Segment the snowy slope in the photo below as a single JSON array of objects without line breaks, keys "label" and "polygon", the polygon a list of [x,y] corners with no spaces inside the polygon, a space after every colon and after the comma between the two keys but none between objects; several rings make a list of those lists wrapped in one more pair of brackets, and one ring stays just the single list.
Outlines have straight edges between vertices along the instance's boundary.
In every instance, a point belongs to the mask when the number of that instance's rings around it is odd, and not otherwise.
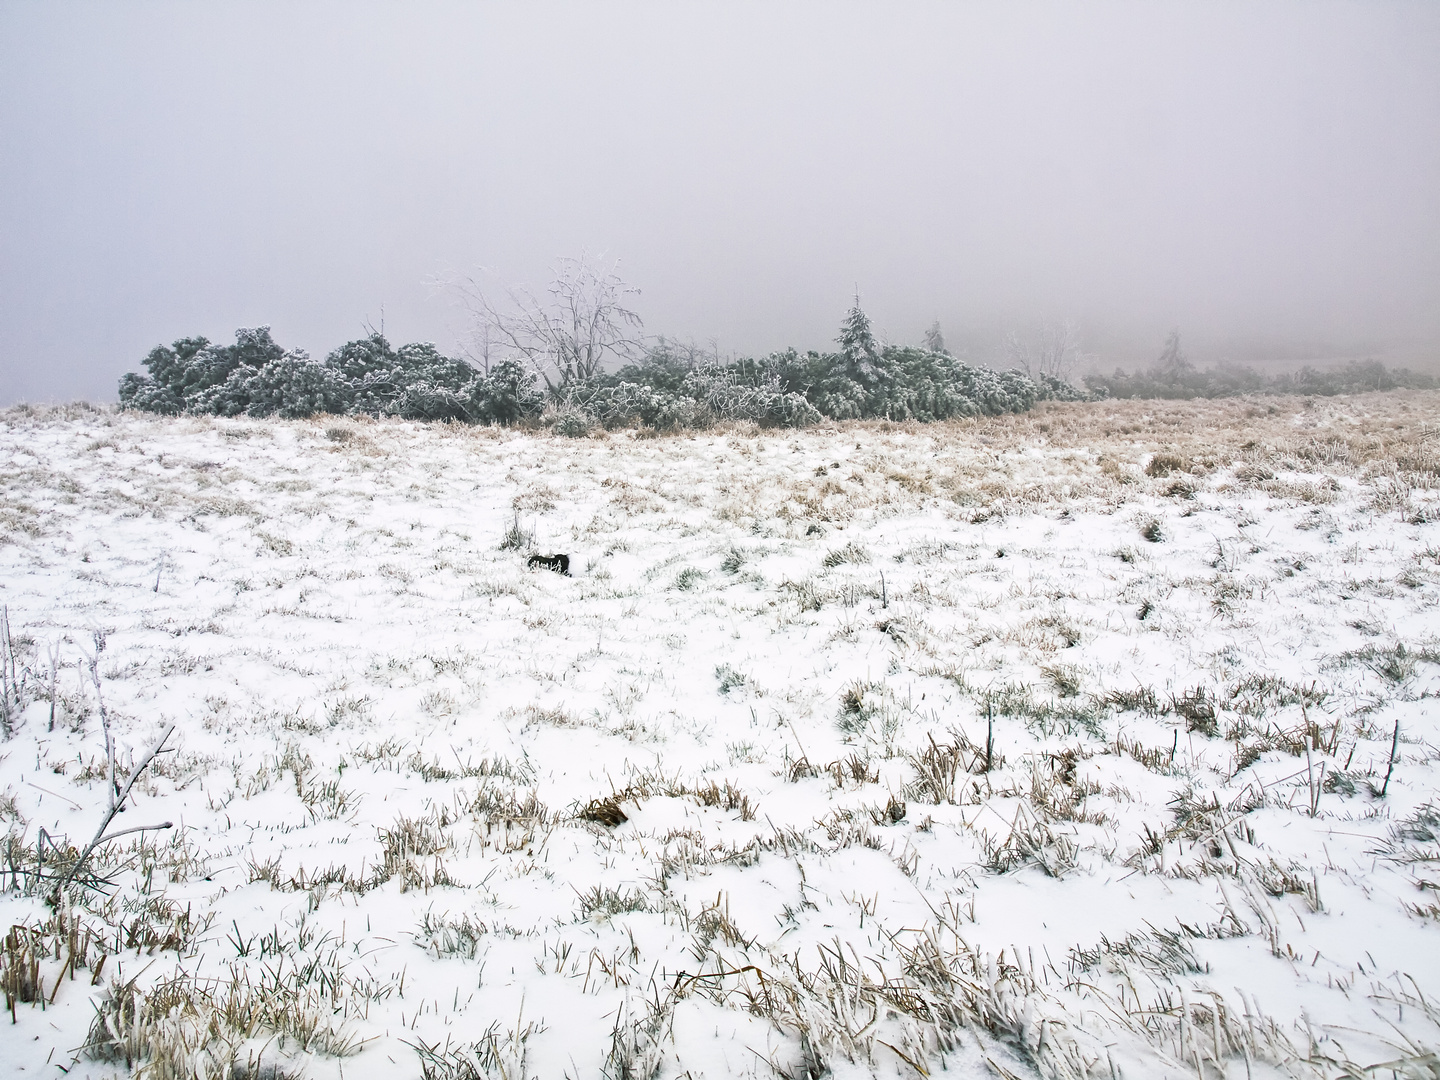
[{"label": "snowy slope", "polygon": [[[123,1043],[153,1074],[267,1076],[262,1060],[292,1075],[498,1077],[864,1075],[1329,1076],[1390,1061],[1400,1075],[1431,1076],[1440,1039],[1436,688],[1440,688],[1440,394],[1412,393],[1320,401],[1052,405],[1027,415],[955,424],[586,439],[394,422],[168,419],[81,408],[9,410],[0,421],[0,601],[8,607],[24,711],[0,750],[0,821],[10,833],[0,917],[14,925],[6,977],[34,950],[45,1004],[18,1001],[0,1055],[16,1075],[124,1076]],[[96,693],[84,668],[97,646],[101,690],[126,766],[172,722],[177,729],[115,825],[176,824],[104,844],[92,868],[113,883],[52,909],[35,874],[38,831],[83,848],[105,809],[105,756]],[[529,551],[568,553],[571,578],[525,566]]]}]

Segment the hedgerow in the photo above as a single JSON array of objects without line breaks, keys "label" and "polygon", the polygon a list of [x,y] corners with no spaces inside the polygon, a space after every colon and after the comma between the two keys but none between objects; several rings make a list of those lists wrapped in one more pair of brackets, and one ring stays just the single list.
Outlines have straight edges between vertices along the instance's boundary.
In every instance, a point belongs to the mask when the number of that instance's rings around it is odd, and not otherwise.
[{"label": "hedgerow", "polygon": [[609,374],[561,382],[546,395],[537,388],[537,373],[516,359],[504,360],[483,371],[468,361],[441,355],[432,344],[408,344],[395,349],[380,333],[346,343],[318,363],[301,350],[285,350],[273,340],[269,327],[237,330],[235,345],[221,346],[197,336],[154,348],[143,363],[147,374],[129,373],[119,382],[122,407],[162,413],[298,417],[327,413],[507,424],[529,421],[560,425],[574,435],[597,425],[609,428],[639,425],[655,429],[698,428],[720,421],[748,420],[767,427],[803,427],[827,419],[935,420],[1028,411],[1038,400],[1084,396],[1062,381],[1042,375],[1039,384],[1021,373],[968,365],[942,351],[878,344],[857,304],[843,324],[837,353],[782,351],[756,359],[705,359],[661,341],[635,362]]}]

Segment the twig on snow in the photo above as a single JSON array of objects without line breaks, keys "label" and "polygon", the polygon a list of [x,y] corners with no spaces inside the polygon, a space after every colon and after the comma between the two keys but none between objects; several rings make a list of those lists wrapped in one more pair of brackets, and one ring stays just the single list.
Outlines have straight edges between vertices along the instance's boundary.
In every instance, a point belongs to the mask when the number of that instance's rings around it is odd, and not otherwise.
[{"label": "twig on snow", "polygon": [[116,761],[108,714],[103,702],[98,674],[98,647],[97,654],[91,657],[89,663],[90,672],[97,696],[105,739],[107,758],[107,790],[109,797],[108,810],[94,836],[62,881],[61,888],[70,883],[80,871],[96,847],[105,842],[135,832],[170,829],[174,824],[168,821],[157,825],[139,826],[123,829],[107,835],[105,831],[124,804],[135,782],[162,748],[175,728],[173,724],[167,725],[160,737],[150,748],[133,770],[122,788],[116,783]]}]

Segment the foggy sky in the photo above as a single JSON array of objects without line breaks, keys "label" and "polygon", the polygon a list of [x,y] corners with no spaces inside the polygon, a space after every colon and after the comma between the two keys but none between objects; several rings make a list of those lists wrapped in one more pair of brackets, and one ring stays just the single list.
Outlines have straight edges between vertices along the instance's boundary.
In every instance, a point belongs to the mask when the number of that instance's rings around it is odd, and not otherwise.
[{"label": "foggy sky", "polygon": [[0,400],[114,400],[116,379],[158,343],[198,332],[227,343],[236,327],[270,323],[279,342],[320,355],[382,321],[391,341],[432,340],[449,351],[466,326],[433,278],[486,266],[501,281],[543,286],[555,257],[591,252],[619,260],[649,332],[715,342],[723,352],[828,346],[854,291],[888,339],[916,343],[934,318],[978,360],[1006,328],[1072,317],[1104,364],[1148,362],[1175,327],[1196,359],[1372,355],[1429,366],[1440,360],[1440,6],[1433,3],[511,3],[0,3]]}]

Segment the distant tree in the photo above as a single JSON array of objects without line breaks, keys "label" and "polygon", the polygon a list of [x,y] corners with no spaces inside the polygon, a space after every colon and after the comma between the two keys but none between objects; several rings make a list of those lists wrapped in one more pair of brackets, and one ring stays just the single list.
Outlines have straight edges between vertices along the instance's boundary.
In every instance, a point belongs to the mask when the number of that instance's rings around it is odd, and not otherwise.
[{"label": "distant tree", "polygon": [[924,337],[924,348],[930,352],[949,355],[939,321],[935,320],[926,331]]},{"label": "distant tree", "polygon": [[1232,362],[1221,362],[1200,370],[1182,351],[1178,331],[1171,331],[1159,356],[1148,368],[1129,373],[1117,367],[1112,375],[1088,374],[1084,380],[1093,393],[1119,398],[1162,398],[1167,399],[1216,398],[1255,393],[1328,395],[1403,388],[1426,389],[1438,385],[1434,376],[1402,368],[1389,369],[1377,360],[1351,360],[1341,367],[1320,370],[1308,365],[1292,372],[1265,375],[1253,368]]},{"label": "distant tree", "polygon": [[1113,397],[1135,397],[1180,399],[1221,396],[1228,394],[1262,389],[1264,381],[1256,373],[1238,368],[1198,370],[1182,351],[1178,330],[1171,330],[1161,353],[1148,369],[1129,374],[1118,368],[1112,377],[1092,375],[1086,377],[1087,386]]},{"label": "distant tree", "polygon": [[871,322],[861,307],[857,292],[852,306],[845,316],[838,341],[841,347],[841,353],[852,373],[861,374],[873,369],[879,357],[879,348],[873,333]]},{"label": "distant tree", "polygon": [[859,418],[866,415],[866,402],[871,393],[880,365],[880,347],[875,337],[871,322],[862,308],[857,294],[842,322],[838,340],[841,352],[823,357],[820,363],[813,366],[816,377],[807,392],[809,399],[822,415],[837,419]]},{"label": "distant tree", "polygon": [[1181,350],[1179,329],[1170,331],[1162,352],[1152,366],[1151,371],[1158,377],[1170,376],[1174,379],[1182,380],[1196,369]]},{"label": "distant tree", "polygon": [[553,397],[602,373],[608,363],[623,363],[639,355],[642,320],[628,305],[628,298],[639,292],[619,277],[615,266],[598,267],[584,257],[559,260],[544,301],[520,287],[505,290],[505,304],[498,304],[473,277],[451,283],[472,317],[474,339],[485,344],[487,358],[493,350],[523,361],[538,374]]},{"label": "distant tree", "polygon": [[1032,334],[1023,336],[1014,330],[1007,334],[1004,344],[1004,354],[1009,366],[1019,369],[1034,381],[1046,377],[1068,383],[1084,355],[1080,346],[1078,324],[1069,319],[1058,322],[1046,321],[1040,323]]},{"label": "distant tree", "polygon": [[469,345],[462,347],[471,364],[484,374],[490,373],[495,346],[493,340],[493,327],[487,323],[476,323],[471,329]]}]

